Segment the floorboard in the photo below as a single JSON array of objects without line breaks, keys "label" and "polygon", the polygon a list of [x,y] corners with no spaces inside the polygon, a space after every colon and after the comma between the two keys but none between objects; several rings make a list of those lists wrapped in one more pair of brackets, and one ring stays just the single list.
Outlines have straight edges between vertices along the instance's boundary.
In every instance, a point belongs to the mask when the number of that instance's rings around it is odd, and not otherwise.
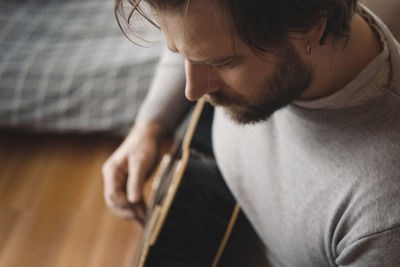
[{"label": "floorboard", "polygon": [[102,196],[101,165],[120,143],[122,139],[91,135],[85,136],[17,133],[6,131],[0,133],[0,267],[29,267],[33,266],[48,267],[87,267],[132,266],[137,239],[142,229],[134,222],[121,219],[113,214],[105,207]]}]

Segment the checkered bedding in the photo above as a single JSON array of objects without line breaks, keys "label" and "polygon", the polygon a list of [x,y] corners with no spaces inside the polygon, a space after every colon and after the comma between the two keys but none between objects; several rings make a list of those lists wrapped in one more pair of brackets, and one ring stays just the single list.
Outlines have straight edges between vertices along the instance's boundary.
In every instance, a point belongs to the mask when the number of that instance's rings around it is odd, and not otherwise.
[{"label": "checkered bedding", "polygon": [[[55,132],[108,132],[124,135],[131,126],[139,106],[144,98],[163,45],[160,41],[149,48],[142,48],[134,45],[125,38],[118,27],[113,14],[113,0],[10,0],[1,0],[0,5],[0,128],[22,128],[38,131]],[[148,36],[150,40],[155,36]]]}]

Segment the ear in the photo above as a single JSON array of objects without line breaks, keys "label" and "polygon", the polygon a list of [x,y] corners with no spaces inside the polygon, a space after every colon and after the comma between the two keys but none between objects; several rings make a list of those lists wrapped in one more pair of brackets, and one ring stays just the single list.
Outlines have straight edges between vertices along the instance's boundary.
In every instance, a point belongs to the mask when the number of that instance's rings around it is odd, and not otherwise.
[{"label": "ear", "polygon": [[313,50],[322,44],[324,40],[321,43],[321,39],[326,39],[326,36],[324,36],[325,28],[326,30],[327,19],[328,18],[324,17],[320,19],[319,23],[314,26],[309,30],[306,32],[302,32],[294,33],[290,34],[290,37],[296,40],[298,40],[297,45],[298,48],[306,53],[308,53],[309,49]]},{"label": "ear", "polygon": [[304,39],[305,37],[308,43],[313,47],[315,47],[323,44],[324,40],[321,40],[326,38],[326,36],[324,36],[325,31],[327,22],[327,18],[326,17],[322,17],[324,18],[321,18],[318,24],[314,26],[306,33],[304,33]]}]

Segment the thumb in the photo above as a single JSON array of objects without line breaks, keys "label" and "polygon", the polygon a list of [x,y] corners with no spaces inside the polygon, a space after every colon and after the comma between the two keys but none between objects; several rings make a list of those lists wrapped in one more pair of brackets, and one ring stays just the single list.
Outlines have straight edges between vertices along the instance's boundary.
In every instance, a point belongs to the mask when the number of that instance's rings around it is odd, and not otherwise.
[{"label": "thumb", "polygon": [[138,161],[129,160],[128,165],[129,169],[129,173],[127,183],[127,195],[128,201],[132,203],[136,203],[142,200],[143,196],[143,186],[145,179],[146,170],[145,169],[145,164],[137,162]]}]

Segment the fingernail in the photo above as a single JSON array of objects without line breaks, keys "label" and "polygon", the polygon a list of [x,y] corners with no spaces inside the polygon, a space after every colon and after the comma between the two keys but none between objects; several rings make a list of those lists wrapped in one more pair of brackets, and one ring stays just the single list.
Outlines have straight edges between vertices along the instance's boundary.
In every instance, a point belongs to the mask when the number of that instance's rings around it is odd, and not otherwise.
[{"label": "fingernail", "polygon": [[136,195],[132,193],[133,194],[129,194],[128,197],[128,201],[132,203],[136,200],[135,199]]}]

